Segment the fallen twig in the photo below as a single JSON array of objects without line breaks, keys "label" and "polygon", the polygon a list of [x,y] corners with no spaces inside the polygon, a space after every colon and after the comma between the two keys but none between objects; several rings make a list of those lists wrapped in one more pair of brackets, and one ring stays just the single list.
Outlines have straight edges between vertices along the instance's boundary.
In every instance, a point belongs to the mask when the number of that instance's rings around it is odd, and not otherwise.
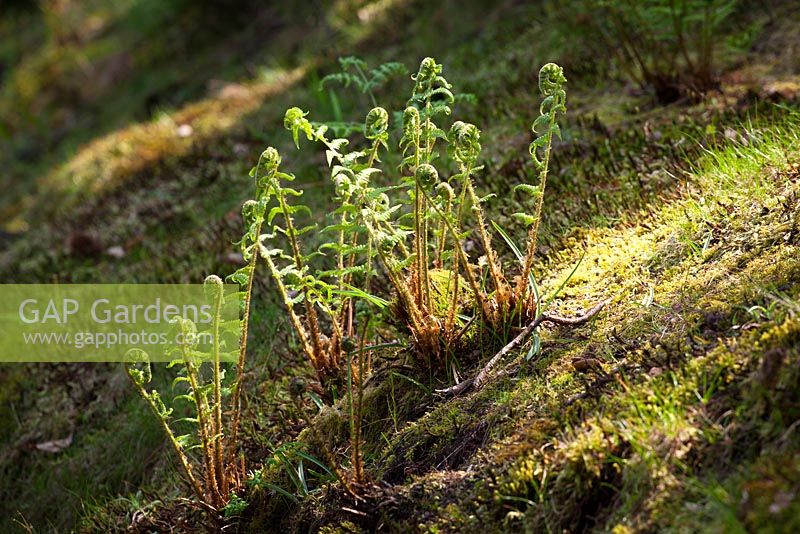
[{"label": "fallen twig", "polygon": [[608,301],[602,301],[583,315],[575,318],[568,318],[543,314],[538,317],[533,321],[519,334],[493,357],[486,364],[475,377],[461,382],[449,388],[435,390],[439,394],[447,396],[460,394],[471,388],[480,389],[487,381],[492,368],[502,359],[522,344],[541,323],[548,322],[560,325],[572,326],[584,324],[597,314],[605,305]]}]

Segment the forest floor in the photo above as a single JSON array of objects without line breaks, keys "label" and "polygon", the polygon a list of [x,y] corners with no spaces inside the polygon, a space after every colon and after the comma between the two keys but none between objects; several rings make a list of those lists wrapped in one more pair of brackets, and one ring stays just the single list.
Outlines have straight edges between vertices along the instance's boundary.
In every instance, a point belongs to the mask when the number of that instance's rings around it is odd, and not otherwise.
[{"label": "forest floor", "polygon": [[[725,54],[720,88],[700,101],[657,105],[651,96],[597,66],[581,35],[569,39],[527,2],[499,2],[489,10],[475,2],[374,2],[358,8],[341,1],[328,10],[252,7],[230,20],[197,8],[167,8],[155,0],[116,2],[89,1],[61,16],[57,36],[39,12],[23,11],[0,22],[0,37],[18,33],[0,47],[0,134],[11,132],[0,155],[5,171],[0,209],[0,275],[7,283],[147,283],[200,282],[209,274],[230,275],[241,263],[234,244],[242,235],[241,203],[253,193],[248,172],[266,145],[278,147],[312,208],[323,210],[330,196],[323,160],[300,156],[281,122],[286,107],[298,106],[325,120],[364,116],[371,106],[363,94],[317,90],[321,76],[336,70],[336,57],[355,54],[374,64],[400,60],[412,71],[423,56],[434,55],[457,90],[475,94],[478,104],[458,104],[453,115],[480,126],[485,169],[475,178],[478,190],[498,194],[486,211],[516,239],[525,232],[514,220],[513,184],[532,180],[529,127],[538,110],[537,71],[547,60],[560,62],[570,79],[563,141],[555,145],[536,273],[546,296],[563,286],[548,310],[572,317],[606,300],[595,320],[576,328],[542,326],[540,352],[528,359],[529,344],[501,363],[484,389],[445,398],[434,390],[452,385],[452,376],[430,375],[398,348],[379,353],[365,393],[364,456],[371,487],[356,501],[323,476],[309,474],[307,488],[295,488],[275,451],[328,449],[348,460],[348,420],[343,406],[323,407],[308,430],[287,391],[293,378],[310,376],[267,275],[257,281],[246,382],[242,445],[251,475],[239,497],[245,502],[225,519],[230,529],[248,532],[281,531],[615,531],[791,532],[800,529],[800,117],[800,9],[790,6],[746,17],[755,37],[745,50]],[[0,366],[0,531],[202,531],[209,522],[203,511],[186,503],[175,460],[156,422],[118,364],[5,364]],[[498,348],[478,345],[458,361],[462,377],[473,376]],[[398,77],[377,94],[392,109],[403,107],[411,81]],[[157,370],[156,383],[170,384],[170,370]]]}]

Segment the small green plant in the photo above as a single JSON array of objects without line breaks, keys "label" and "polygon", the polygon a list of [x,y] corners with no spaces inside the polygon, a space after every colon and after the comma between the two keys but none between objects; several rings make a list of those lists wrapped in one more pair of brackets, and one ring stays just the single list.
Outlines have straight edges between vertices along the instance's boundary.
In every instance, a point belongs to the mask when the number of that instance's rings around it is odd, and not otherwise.
[{"label": "small green plant", "polygon": [[[300,442],[287,442],[278,446],[270,445],[271,455],[261,467],[253,472],[247,480],[248,487],[270,490],[294,502],[298,502],[298,497],[304,498],[319,492],[320,488],[314,488],[314,482],[318,485],[337,481],[336,467],[332,470],[317,458],[307,453],[305,444]],[[285,479],[283,483],[279,483],[278,476]]]},{"label": "small green plant", "polygon": [[[553,63],[543,66],[539,74],[539,89],[544,98],[540,106],[540,114],[531,127],[535,140],[529,145],[529,151],[539,175],[539,185],[520,184],[515,187],[515,191],[520,191],[532,197],[535,203],[534,213],[530,215],[526,213],[516,213],[515,217],[520,220],[529,227],[527,250],[521,276],[518,279],[515,295],[516,303],[522,303],[526,297],[535,296],[529,280],[537,246],[546,184],[548,175],[550,155],[554,137],[561,138],[561,132],[557,121],[558,115],[566,113],[566,94],[563,87],[566,82],[562,69]],[[539,303],[527,303],[528,308]]]},{"label": "small green plant", "polygon": [[688,93],[693,94],[703,93],[717,86],[717,76],[714,64],[716,46],[722,39],[719,34],[720,27],[735,9],[738,0],[629,0],[623,1],[587,0],[582,3],[587,15],[581,18],[587,26],[585,30],[597,36],[606,47],[619,55],[620,65],[630,77],[644,87],[652,88],[660,102],[671,102]]},{"label": "small green plant", "polygon": [[236,493],[232,493],[230,498],[228,502],[225,506],[223,510],[223,515],[227,518],[239,516],[245,511],[249,504],[248,502],[240,497]]},{"label": "small green plant", "polygon": [[[205,285],[212,307],[212,326],[214,338],[210,353],[199,352],[196,343],[181,343],[169,350],[174,357],[168,367],[179,367],[178,375],[173,382],[173,388],[182,388],[183,392],[173,397],[171,405],[182,400],[191,406],[193,417],[174,419],[174,408],[166,404],[157,389],[147,389],[152,380],[152,370],[149,356],[141,349],[132,349],[127,355],[126,371],[138,392],[147,402],[163,429],[178,459],[185,479],[200,502],[215,510],[221,510],[228,502],[232,491],[240,485],[244,472],[243,460],[237,463],[235,455],[236,442],[229,424],[222,416],[228,411],[225,407],[231,388],[238,389],[241,375],[231,384],[224,384],[224,362],[234,355],[224,351],[220,311],[225,297],[222,279],[213,275],[206,278]],[[179,317],[174,322],[183,340],[197,339],[195,323]],[[187,424],[193,429],[187,433],[180,433],[177,429]],[[233,409],[230,421],[239,421],[238,409]],[[194,450],[198,450],[200,458],[195,457]]]},{"label": "small green plant", "polygon": [[406,75],[408,71],[404,64],[397,62],[390,62],[382,64],[371,70],[365,61],[357,57],[348,56],[339,58],[340,72],[326,75],[320,82],[320,89],[331,83],[337,83],[342,85],[346,88],[352,86],[356,87],[358,91],[369,96],[373,107],[378,106],[374,91],[385,85],[391,78]]}]

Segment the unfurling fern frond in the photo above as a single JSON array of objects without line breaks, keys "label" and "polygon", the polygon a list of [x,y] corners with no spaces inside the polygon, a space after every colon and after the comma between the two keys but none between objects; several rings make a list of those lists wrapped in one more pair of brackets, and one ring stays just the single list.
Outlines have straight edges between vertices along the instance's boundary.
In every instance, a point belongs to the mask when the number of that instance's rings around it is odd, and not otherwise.
[{"label": "unfurling fern frond", "polygon": [[564,87],[567,81],[560,66],[550,62],[539,70],[539,89],[544,98],[540,106],[540,114],[533,123],[531,129],[535,138],[528,148],[535,166],[539,173],[539,183],[536,187],[529,184],[518,186],[515,190],[530,194],[536,203],[533,214],[517,213],[513,216],[529,227],[527,252],[522,273],[516,287],[516,295],[518,302],[523,301],[528,286],[527,281],[532,268],[538,240],[538,232],[541,219],[551,149],[554,136],[561,137],[561,132],[557,121],[559,113],[566,113],[566,94]]},{"label": "unfurling fern frond", "polygon": [[564,76],[562,68],[554,63],[548,63],[541,68],[539,74],[539,87],[541,94],[545,97],[540,105],[540,114],[534,122],[531,129],[536,139],[530,144],[529,151],[538,170],[546,166],[545,159],[539,157],[538,150],[543,148],[547,153],[545,157],[548,157],[553,135],[561,137],[560,128],[556,120],[557,113],[566,113],[566,93],[563,87],[567,80]]},{"label": "unfurling fern frond", "polygon": [[389,114],[384,108],[378,107],[374,107],[368,114],[365,121],[365,137],[369,140],[375,142],[379,146],[388,147]]}]

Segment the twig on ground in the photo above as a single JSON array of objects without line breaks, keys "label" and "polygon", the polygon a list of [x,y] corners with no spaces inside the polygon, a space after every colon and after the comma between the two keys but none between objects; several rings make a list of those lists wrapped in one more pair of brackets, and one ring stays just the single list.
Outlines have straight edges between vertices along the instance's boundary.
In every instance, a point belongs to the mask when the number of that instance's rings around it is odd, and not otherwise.
[{"label": "twig on ground", "polygon": [[601,311],[608,301],[602,301],[583,315],[575,318],[568,318],[543,314],[538,317],[533,321],[519,334],[492,358],[485,365],[475,377],[461,382],[452,387],[436,390],[439,394],[447,396],[460,394],[470,389],[478,390],[485,385],[493,368],[498,362],[523,343],[541,323],[546,322],[567,326],[574,326],[584,324]]}]

